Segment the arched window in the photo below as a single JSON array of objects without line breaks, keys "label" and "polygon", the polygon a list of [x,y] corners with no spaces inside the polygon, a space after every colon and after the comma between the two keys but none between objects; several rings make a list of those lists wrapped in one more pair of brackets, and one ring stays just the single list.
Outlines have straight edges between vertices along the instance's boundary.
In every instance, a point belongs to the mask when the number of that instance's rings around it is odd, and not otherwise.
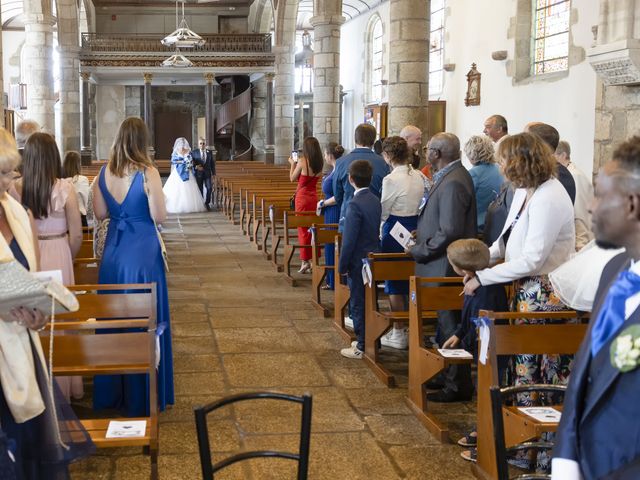
[{"label": "arched window", "polygon": [[570,0],[533,0],[533,24],[531,66],[531,75],[537,75],[547,73],[563,71],[568,69],[570,15]]},{"label": "arched window", "polygon": [[431,0],[430,28],[429,66],[429,95],[432,96],[441,94],[443,90],[444,76],[444,24],[445,0]]},{"label": "arched window", "polygon": [[379,103],[383,98],[383,70],[384,66],[383,49],[383,25],[380,16],[376,15],[370,25],[369,32],[369,63],[368,61],[369,80],[368,84],[369,88],[369,96],[368,94],[369,103]]}]

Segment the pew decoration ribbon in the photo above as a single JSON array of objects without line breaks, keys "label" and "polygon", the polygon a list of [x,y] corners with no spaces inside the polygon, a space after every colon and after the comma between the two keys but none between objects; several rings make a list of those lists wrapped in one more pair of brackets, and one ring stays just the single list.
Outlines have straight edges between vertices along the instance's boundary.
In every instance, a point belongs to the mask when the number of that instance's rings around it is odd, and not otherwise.
[{"label": "pew decoration ribbon", "polygon": [[362,277],[364,285],[373,286],[372,281],[372,274],[370,264],[368,258],[363,258],[362,261],[363,264],[362,269]]},{"label": "pew decoration ribbon", "polygon": [[490,321],[488,317],[485,316],[472,319],[476,325],[479,329],[479,333],[480,349],[478,359],[485,366],[488,356],[488,350],[490,338],[490,334],[489,323]]},{"label": "pew decoration ribbon", "polygon": [[632,325],[622,331],[612,343],[610,349],[610,356],[612,365],[623,373],[631,371],[640,366],[640,325]]},{"label": "pew decoration ribbon", "polygon": [[270,222],[273,222],[274,220],[274,215],[275,215],[274,211],[274,207],[275,206],[271,205],[269,207],[269,216]]},{"label": "pew decoration ribbon", "polygon": [[309,231],[311,235],[311,244],[314,245],[316,244],[315,239],[315,237],[316,227],[313,227],[313,226],[309,228]]}]

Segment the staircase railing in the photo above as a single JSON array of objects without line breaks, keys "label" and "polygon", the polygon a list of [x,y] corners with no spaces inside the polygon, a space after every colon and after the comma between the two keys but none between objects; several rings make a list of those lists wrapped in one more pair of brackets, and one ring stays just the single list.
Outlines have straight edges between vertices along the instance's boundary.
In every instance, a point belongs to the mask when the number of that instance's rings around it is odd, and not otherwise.
[{"label": "staircase railing", "polygon": [[223,104],[219,107],[216,113],[216,127],[218,131],[224,128],[233,122],[250,113],[252,104],[251,93],[251,86],[244,91]]}]

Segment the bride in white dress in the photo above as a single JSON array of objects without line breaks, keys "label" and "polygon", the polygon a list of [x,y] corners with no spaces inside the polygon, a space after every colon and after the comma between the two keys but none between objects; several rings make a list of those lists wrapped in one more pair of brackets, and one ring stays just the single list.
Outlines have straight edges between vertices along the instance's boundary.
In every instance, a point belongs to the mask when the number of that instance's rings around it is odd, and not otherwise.
[{"label": "bride in white dress", "polygon": [[191,148],[188,142],[184,137],[180,137],[175,141],[171,158],[171,173],[164,186],[163,190],[166,200],[166,208],[169,213],[185,213],[202,212],[206,210],[203,198],[199,190],[192,168]]}]

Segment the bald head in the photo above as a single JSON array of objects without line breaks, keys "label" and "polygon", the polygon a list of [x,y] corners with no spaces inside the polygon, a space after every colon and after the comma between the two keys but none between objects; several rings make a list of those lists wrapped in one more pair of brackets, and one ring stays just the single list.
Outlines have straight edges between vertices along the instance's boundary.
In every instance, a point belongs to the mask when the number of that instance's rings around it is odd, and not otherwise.
[{"label": "bald head", "polygon": [[438,151],[440,156],[446,163],[450,163],[459,159],[460,157],[460,141],[456,135],[448,132],[442,132],[444,133],[439,133],[433,136],[429,143],[429,150]]},{"label": "bald head", "polygon": [[422,142],[422,134],[421,130],[417,127],[412,125],[408,125],[403,128],[400,132],[399,136],[405,139],[409,148],[414,151],[418,150]]},{"label": "bald head", "polygon": [[555,152],[558,146],[560,139],[559,133],[556,128],[548,124],[540,122],[531,122],[525,126],[525,132],[531,133],[538,136],[540,138],[550,147],[552,152]]},{"label": "bald head", "polygon": [[27,119],[22,121],[18,123],[15,129],[15,133],[16,141],[18,149],[23,149],[28,138],[32,134],[36,132],[40,131],[40,126],[35,120],[31,120]]}]

